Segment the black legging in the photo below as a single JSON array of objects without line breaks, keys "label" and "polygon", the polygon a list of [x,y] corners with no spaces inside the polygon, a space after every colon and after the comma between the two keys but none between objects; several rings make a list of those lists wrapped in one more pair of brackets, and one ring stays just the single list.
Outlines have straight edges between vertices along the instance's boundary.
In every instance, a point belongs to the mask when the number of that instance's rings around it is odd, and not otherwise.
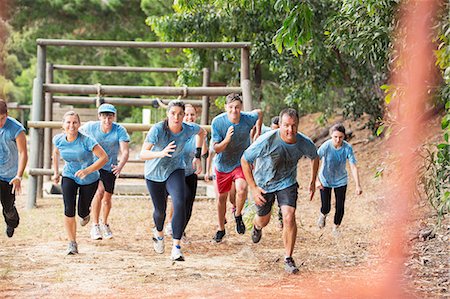
[{"label": "black legging", "polygon": [[0,180],[0,198],[3,209],[3,214],[6,224],[11,227],[16,228],[19,223],[19,217],[18,212],[15,206],[15,196],[12,192],[13,185],[10,185],[9,182],[3,181]]},{"label": "black legging", "polygon": [[197,175],[195,173],[186,177],[185,176],[186,190],[185,188],[186,208],[186,218],[185,229],[187,225],[188,224],[192,214],[193,206],[195,199],[197,189],[197,185],[198,179]]},{"label": "black legging", "polygon": [[334,219],[334,225],[340,225],[342,221],[344,214],[344,210],[346,194],[347,185],[335,188],[324,187],[320,192],[322,205],[321,208],[321,213],[326,216],[330,212],[331,206],[331,190],[334,189],[335,196],[336,200],[336,209]]},{"label": "black legging", "polygon": [[86,185],[81,185],[77,184],[74,180],[67,177],[62,177],[61,187],[63,196],[64,206],[64,212],[65,216],[70,217],[74,217],[76,213],[75,211],[76,205],[76,195],[79,188],[78,209],[78,215],[82,218],[84,218],[90,214],[90,208],[92,200],[96,192],[98,185],[99,181],[98,180],[93,183]]},{"label": "black legging", "polygon": [[184,169],[178,169],[171,173],[166,181],[162,182],[157,182],[146,179],[146,184],[152,200],[154,207],[153,219],[157,229],[160,233],[163,229],[166,215],[167,197],[168,193],[171,197],[174,210],[172,221],[173,239],[180,240],[183,234],[186,222],[186,210],[185,187],[185,173]]}]

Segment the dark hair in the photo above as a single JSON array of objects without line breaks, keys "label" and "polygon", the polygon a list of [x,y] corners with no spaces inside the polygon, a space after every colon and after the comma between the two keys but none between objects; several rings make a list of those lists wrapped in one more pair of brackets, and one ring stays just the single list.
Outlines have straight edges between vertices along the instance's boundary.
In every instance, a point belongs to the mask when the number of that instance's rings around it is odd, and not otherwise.
[{"label": "dark hair", "polygon": [[[185,105],[183,101],[179,100],[171,100],[167,106],[167,111],[168,111],[173,107],[181,107],[183,110],[184,112],[185,108]],[[170,131],[168,123],[168,120],[167,116],[164,120],[163,125],[163,130],[165,134],[169,135],[170,133]]]},{"label": "dark hair", "polygon": [[279,121],[281,120],[284,115],[288,115],[290,117],[295,119],[298,124],[299,118],[299,116],[297,110],[292,108],[284,108],[280,113],[279,117]]},{"label": "dark hair", "polygon": [[335,124],[330,128],[329,132],[330,136],[333,132],[338,131],[344,134],[344,137],[346,137],[346,133],[344,125],[341,123],[337,123]]},{"label": "dark hair", "polygon": [[191,104],[185,104],[185,106],[184,110],[188,107],[190,107],[194,109],[197,114],[197,109]]},{"label": "dark hair", "polygon": [[279,116],[275,116],[271,118],[271,124],[279,125],[279,121],[280,117]]},{"label": "dark hair", "polygon": [[0,99],[0,115],[3,115],[7,113],[8,111],[6,101],[2,99]]},{"label": "dark hair", "polygon": [[243,103],[242,99],[240,95],[236,93],[231,93],[226,96],[226,104],[229,104],[236,100],[241,102],[242,103]]}]

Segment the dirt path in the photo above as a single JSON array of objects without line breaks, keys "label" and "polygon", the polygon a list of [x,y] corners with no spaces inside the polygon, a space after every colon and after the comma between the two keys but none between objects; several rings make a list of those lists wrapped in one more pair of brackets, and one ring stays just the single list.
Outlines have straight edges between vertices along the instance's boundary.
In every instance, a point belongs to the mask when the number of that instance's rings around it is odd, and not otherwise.
[{"label": "dirt path", "polygon": [[[115,199],[110,221],[114,234],[112,240],[94,241],[89,239],[89,227],[78,227],[79,256],[64,256],[67,243],[63,227],[63,210],[62,199],[45,199],[38,202],[39,208],[31,210],[25,210],[26,196],[21,196],[17,202],[22,222],[11,240],[4,233],[4,222],[0,223],[0,297],[28,298],[55,297],[185,297],[203,298],[232,297],[299,297],[304,298],[335,297],[338,292],[349,298],[372,297],[370,291],[383,277],[381,262],[385,253],[383,235],[380,230],[383,196],[383,180],[374,178],[375,170],[383,160],[380,140],[368,144],[360,143],[354,147],[358,159],[364,194],[358,197],[354,196],[354,183],[350,181],[341,238],[332,237],[330,224],[320,231],[315,226],[321,200],[317,194],[312,202],[307,201],[305,191],[309,164],[304,160],[299,167],[299,179],[301,187],[297,211],[298,233],[294,257],[300,269],[299,275],[286,275],[283,269],[283,246],[280,232],[274,219],[264,231],[262,241],[256,245],[251,242],[249,231],[243,237],[234,232],[233,220],[226,225],[227,235],[222,243],[216,244],[211,240],[216,228],[216,206],[213,200],[195,202],[192,219],[186,231],[191,242],[182,246],[187,261],[174,263],[170,261],[170,237],[166,242],[166,252],[160,256],[153,251],[150,231],[152,207],[149,199]],[[354,293],[353,287],[369,290],[365,293]],[[408,289],[408,283],[403,281],[407,295],[415,297]]]}]

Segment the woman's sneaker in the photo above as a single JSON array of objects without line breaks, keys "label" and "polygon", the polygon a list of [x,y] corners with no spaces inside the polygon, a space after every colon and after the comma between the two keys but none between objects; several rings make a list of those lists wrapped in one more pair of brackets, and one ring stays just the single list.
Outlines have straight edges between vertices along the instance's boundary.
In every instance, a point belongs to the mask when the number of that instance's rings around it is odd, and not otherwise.
[{"label": "woman's sneaker", "polygon": [[171,258],[174,261],[185,261],[184,257],[181,251],[181,247],[178,245],[172,247]]},{"label": "woman's sneaker", "polygon": [[113,238],[113,235],[111,230],[109,224],[101,224],[101,226],[100,226],[102,234],[105,239],[109,239]]},{"label": "woman's sneaker", "polygon": [[295,274],[299,272],[299,270],[295,264],[295,262],[292,257],[289,257],[285,258],[285,271],[291,274]]},{"label": "woman's sneaker", "polygon": [[153,239],[154,244],[153,245],[154,249],[156,253],[160,254],[164,253],[165,246],[164,245],[164,237],[159,237],[158,233],[157,232],[156,228],[154,228],[153,231],[154,236]]},{"label": "woman's sneaker", "polygon": [[317,224],[319,228],[320,229],[324,228],[326,224],[326,216],[328,215],[323,215],[321,212],[317,221]]},{"label": "woman's sneaker", "polygon": [[66,250],[67,255],[73,255],[78,254],[78,252],[77,243],[75,241],[71,241],[68,246],[67,251]]},{"label": "woman's sneaker", "polygon": [[102,238],[102,234],[100,229],[100,225],[98,224],[94,224],[91,229],[90,234],[92,240],[101,240]]},{"label": "woman's sneaker", "polygon": [[81,226],[85,226],[90,220],[90,215],[87,215],[87,216],[83,218],[81,217],[79,217],[79,221]]}]

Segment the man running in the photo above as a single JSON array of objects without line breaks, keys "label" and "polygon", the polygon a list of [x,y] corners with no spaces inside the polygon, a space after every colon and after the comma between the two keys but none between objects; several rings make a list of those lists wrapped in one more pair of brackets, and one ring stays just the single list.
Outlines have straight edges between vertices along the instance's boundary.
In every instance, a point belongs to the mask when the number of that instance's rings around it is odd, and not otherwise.
[{"label": "man running", "polygon": [[[98,117],[99,121],[89,122],[84,125],[80,128],[82,132],[96,140],[106,152],[110,160],[99,170],[100,178],[97,191],[92,202],[91,213],[93,220],[93,224],[90,233],[91,239],[96,240],[105,239],[109,239],[113,237],[108,220],[112,205],[112,196],[114,192],[115,182],[125,164],[128,160],[129,156],[129,144],[130,138],[125,128],[115,122],[117,112],[115,107],[110,104],[102,104],[98,109]],[[100,214],[101,210],[103,216],[100,223]],[[120,151],[120,160],[117,159]]]},{"label": "man running", "polygon": [[[272,206],[276,198],[282,211],[283,219],[283,239],[285,250],[285,270],[289,273],[295,273],[299,271],[292,257],[297,231],[295,215],[298,192],[297,173],[297,164],[300,158],[306,155],[311,161],[311,177],[309,185],[310,201],[314,194],[319,161],[315,145],[309,138],[302,134],[297,132],[299,117],[296,109],[288,108],[280,112],[280,128],[267,133],[254,142],[244,153],[241,162],[242,168],[248,183],[257,207],[257,214],[253,220],[252,241],[257,244],[262,236],[262,230],[270,221]],[[252,164],[256,166],[252,174]]]},{"label": "man running", "polygon": [[250,132],[255,125],[256,127],[255,139],[260,135],[262,122],[262,111],[258,109],[248,112],[241,112],[242,106],[242,98],[237,94],[233,93],[226,96],[226,112],[219,115],[214,118],[211,125],[213,146],[217,155],[215,159],[215,166],[218,201],[218,230],[213,238],[217,242],[221,242],[225,234],[225,227],[226,201],[233,182],[235,183],[236,193],[236,209],[235,213],[236,229],[238,234],[245,234],[245,226],[242,217],[242,212],[247,195],[247,183],[243,174],[240,160],[244,151],[250,144]]}]

